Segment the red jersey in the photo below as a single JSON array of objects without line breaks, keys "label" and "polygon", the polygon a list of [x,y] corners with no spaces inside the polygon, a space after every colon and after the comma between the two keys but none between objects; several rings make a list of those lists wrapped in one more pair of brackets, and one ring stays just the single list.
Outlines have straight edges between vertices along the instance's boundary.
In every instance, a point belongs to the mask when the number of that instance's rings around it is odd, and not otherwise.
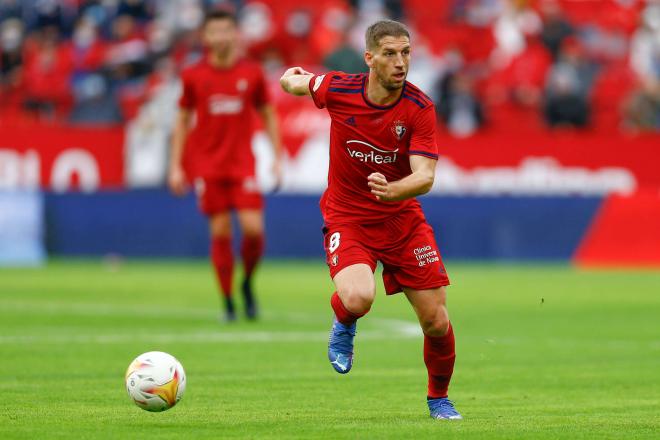
[{"label": "red jersey", "polygon": [[380,172],[390,182],[402,179],[412,173],[409,162],[409,155],[420,155],[437,160],[438,150],[436,136],[436,116],[432,100],[411,83],[406,82],[398,101],[388,106],[377,105],[369,101],[366,92],[368,74],[349,74],[335,71],[315,76],[310,80],[309,86],[314,102],[318,108],[326,108],[331,118],[330,147],[330,162],[328,174],[328,187],[321,200],[321,208],[326,224],[350,223],[379,223],[406,209],[422,209],[415,198],[394,202],[381,202],[370,191],[367,178],[372,172]]},{"label": "red jersey", "polygon": [[221,180],[238,180],[248,177],[254,176],[254,158],[251,146],[253,127],[254,110],[269,102],[269,98],[263,72],[259,64],[246,60],[240,60],[230,68],[218,68],[213,66],[205,59],[182,72],[183,92],[179,102],[179,107],[193,110],[196,116],[196,122],[187,139],[182,160],[184,168],[190,179],[199,177]]}]

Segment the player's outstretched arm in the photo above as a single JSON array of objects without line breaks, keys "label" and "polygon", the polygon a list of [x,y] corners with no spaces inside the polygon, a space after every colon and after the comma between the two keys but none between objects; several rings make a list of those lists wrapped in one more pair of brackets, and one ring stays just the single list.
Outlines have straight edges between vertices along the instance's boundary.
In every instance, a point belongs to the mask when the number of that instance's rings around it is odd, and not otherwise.
[{"label": "player's outstretched arm", "polygon": [[392,182],[388,182],[386,178],[380,173],[373,173],[368,176],[368,184],[371,189],[371,193],[375,195],[378,200],[385,201],[397,201],[412,198],[429,192],[433,185],[435,174],[436,159],[426,157],[413,154],[410,158],[411,174],[400,180]]},{"label": "player's outstretched arm", "polygon": [[309,82],[314,74],[306,71],[300,67],[294,67],[287,69],[280,79],[280,83],[283,89],[288,93],[299,96],[307,95],[311,95],[309,88]]}]

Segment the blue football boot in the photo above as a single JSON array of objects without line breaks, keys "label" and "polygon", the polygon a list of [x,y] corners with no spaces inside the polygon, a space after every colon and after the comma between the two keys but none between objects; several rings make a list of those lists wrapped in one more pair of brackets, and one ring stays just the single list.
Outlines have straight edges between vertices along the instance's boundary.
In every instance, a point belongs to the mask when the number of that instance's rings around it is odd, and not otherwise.
[{"label": "blue football boot", "polygon": [[457,412],[452,401],[447,398],[439,398],[435,399],[427,400],[431,418],[438,419],[458,420],[462,419],[461,414]]},{"label": "blue football boot", "polygon": [[356,325],[355,321],[352,325],[347,326],[339,322],[335,317],[333,322],[333,326],[330,335],[328,347],[328,358],[333,368],[340,374],[345,374],[349,372],[352,366],[353,358],[353,342],[356,331]]}]

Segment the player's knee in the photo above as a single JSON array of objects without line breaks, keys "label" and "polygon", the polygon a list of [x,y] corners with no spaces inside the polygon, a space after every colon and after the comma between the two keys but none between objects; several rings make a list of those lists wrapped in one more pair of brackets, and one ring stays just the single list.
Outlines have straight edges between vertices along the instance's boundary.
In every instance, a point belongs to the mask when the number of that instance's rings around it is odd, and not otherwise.
[{"label": "player's knee", "polygon": [[375,294],[375,290],[369,286],[351,286],[340,289],[339,294],[346,308],[352,312],[357,313],[364,313],[368,311],[372,305]]},{"label": "player's knee", "polygon": [[239,214],[239,222],[242,233],[245,236],[252,237],[256,237],[262,235],[264,231],[264,225],[263,218],[261,214],[253,213],[247,213],[243,212]]},{"label": "player's knee", "polygon": [[232,226],[229,217],[222,215],[218,215],[211,218],[209,224],[210,235],[214,238],[225,237],[230,237],[232,233]]},{"label": "player's knee", "polygon": [[443,336],[448,333],[449,325],[449,319],[446,313],[442,312],[436,314],[428,319],[424,319],[421,323],[423,332],[427,335],[433,337],[439,337]]},{"label": "player's knee", "polygon": [[243,228],[242,232],[244,237],[249,239],[253,239],[261,237],[263,234],[263,227],[260,225],[249,225],[251,226],[243,227]]},{"label": "player's knee", "polygon": [[210,228],[210,234],[212,238],[227,238],[231,237],[232,233],[231,226],[228,226],[220,224],[213,224]]}]

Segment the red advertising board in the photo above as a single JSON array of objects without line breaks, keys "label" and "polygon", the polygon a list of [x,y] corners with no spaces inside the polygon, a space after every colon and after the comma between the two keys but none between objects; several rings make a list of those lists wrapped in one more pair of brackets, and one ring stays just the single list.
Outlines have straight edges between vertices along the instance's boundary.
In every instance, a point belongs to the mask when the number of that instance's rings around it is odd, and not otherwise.
[{"label": "red advertising board", "polygon": [[[585,132],[509,133],[492,133],[486,132],[464,139],[456,139],[443,134],[439,135],[440,157],[434,192],[451,194],[594,194],[631,194],[641,189],[660,189],[660,135],[646,135],[633,137]],[[101,188],[127,188],[126,164],[131,162],[124,146],[124,127],[88,128],[47,125],[13,126],[0,123],[0,188],[40,187],[61,191],[69,189],[91,191]],[[289,154],[284,170],[292,182],[287,188],[293,191],[325,187],[325,172],[319,172],[323,160],[327,161],[329,120],[326,113],[315,108],[309,100],[292,100],[279,103],[278,108],[284,142]],[[310,180],[296,180],[295,174],[305,169],[314,169]],[[144,158],[134,157],[133,162]],[[313,150],[316,154],[305,154]]]},{"label": "red advertising board", "polygon": [[660,195],[657,191],[642,191],[630,196],[621,196],[615,195],[608,197],[600,208],[584,238],[577,249],[573,259],[576,264],[586,267],[618,267],[623,266],[660,268]]},{"label": "red advertising board", "polygon": [[103,128],[85,128],[49,125],[26,125],[12,126],[0,124],[0,188],[28,188],[41,187],[58,191],[73,190],[92,191],[102,188],[120,188],[124,186],[124,131],[121,127]]},{"label": "red advertising board", "polygon": [[469,169],[480,167],[488,168],[519,165],[528,158],[552,158],[564,169],[576,168],[594,172],[605,169],[627,169],[634,177],[638,188],[660,188],[660,136],[655,134],[628,136],[622,134],[610,135],[588,132],[557,132],[516,134],[515,132],[508,134],[501,133],[491,134],[486,132],[463,140],[446,137],[439,138],[440,152],[459,166]]}]

